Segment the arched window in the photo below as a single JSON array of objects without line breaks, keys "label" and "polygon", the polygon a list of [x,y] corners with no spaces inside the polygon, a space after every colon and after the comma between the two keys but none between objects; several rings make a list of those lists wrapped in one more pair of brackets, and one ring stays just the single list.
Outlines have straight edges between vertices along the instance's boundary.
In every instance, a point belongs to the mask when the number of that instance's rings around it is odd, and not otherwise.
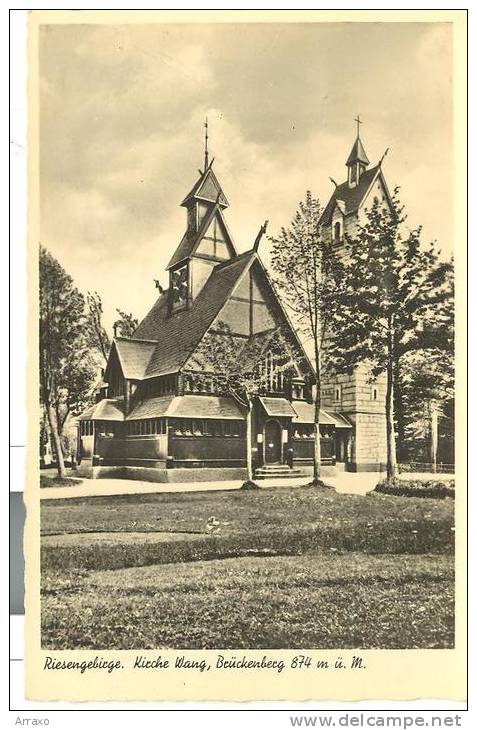
[{"label": "arched window", "polygon": [[334,240],[337,241],[341,241],[341,222],[337,221],[334,226]]}]

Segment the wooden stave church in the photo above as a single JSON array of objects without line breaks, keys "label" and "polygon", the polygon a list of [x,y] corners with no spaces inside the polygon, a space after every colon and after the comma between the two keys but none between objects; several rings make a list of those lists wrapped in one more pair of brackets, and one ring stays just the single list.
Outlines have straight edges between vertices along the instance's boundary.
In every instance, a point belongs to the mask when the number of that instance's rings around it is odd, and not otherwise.
[{"label": "wooden stave church", "polygon": [[[160,291],[158,299],[130,338],[114,337],[97,402],[79,417],[77,455],[79,474],[95,478],[113,476],[162,482],[175,481],[225,480],[246,477],[246,451],[245,414],[235,399],[211,391],[211,383],[200,377],[190,363],[204,336],[219,321],[225,323],[235,335],[246,338],[280,326],[293,341],[300,358],[295,364],[296,376],[278,384],[270,366],[270,388],[255,400],[252,413],[252,456],[255,475],[311,473],[313,460],[313,398],[314,370],[272,284],[256,247],[238,255],[223,213],[229,204],[206,154],[203,172],[181,204],[187,211],[187,229],[168,265],[169,289]],[[369,387],[365,365],[349,376],[337,376],[323,383],[320,424],[323,470],[377,470],[385,460],[384,380]],[[347,162],[349,180],[337,187],[324,210],[321,223],[324,231],[340,247],[364,212],[364,203],[377,186],[391,204],[380,164],[368,171],[369,163],[358,135]]]}]

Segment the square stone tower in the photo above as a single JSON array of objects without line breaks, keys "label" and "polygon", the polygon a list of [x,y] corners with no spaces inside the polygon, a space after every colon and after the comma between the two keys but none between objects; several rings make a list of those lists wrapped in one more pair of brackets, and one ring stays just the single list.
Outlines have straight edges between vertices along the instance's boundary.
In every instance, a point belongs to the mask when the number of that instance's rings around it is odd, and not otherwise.
[{"label": "square stone tower", "polygon": [[[386,462],[385,406],[386,380],[385,374],[372,381],[367,363],[361,363],[351,375],[336,375],[322,378],[322,407],[340,414],[353,424],[353,432],[337,436],[337,461],[350,471],[379,471]],[[381,168],[381,162],[371,168],[359,134],[360,121],[358,116],[358,134],[346,163],[348,171],[347,180],[339,185],[335,183],[335,189],[323,213],[321,220],[322,232],[345,257],[347,256],[346,239],[356,236],[358,225],[365,220],[367,211],[376,199],[382,204],[392,206],[391,199]]]}]

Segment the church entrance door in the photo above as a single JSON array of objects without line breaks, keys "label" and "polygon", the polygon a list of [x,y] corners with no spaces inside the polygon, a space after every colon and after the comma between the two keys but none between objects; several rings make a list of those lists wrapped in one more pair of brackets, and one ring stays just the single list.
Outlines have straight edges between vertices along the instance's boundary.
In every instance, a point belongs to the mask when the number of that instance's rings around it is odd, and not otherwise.
[{"label": "church entrance door", "polygon": [[274,420],[268,420],[265,425],[265,463],[269,464],[280,463],[281,459],[282,446],[281,443],[281,427],[278,421]]}]

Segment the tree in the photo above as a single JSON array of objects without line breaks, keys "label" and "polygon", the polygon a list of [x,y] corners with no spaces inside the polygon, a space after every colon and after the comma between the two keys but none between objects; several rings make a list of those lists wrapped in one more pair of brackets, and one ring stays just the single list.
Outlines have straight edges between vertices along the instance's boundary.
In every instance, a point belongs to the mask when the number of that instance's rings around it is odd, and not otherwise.
[{"label": "tree", "polygon": [[59,263],[45,248],[40,247],[39,333],[40,357],[40,400],[44,407],[57,458],[59,476],[65,476],[65,469],[62,445],[62,433],[65,422],[70,412],[76,413],[82,410],[87,401],[95,374],[94,364],[89,357],[87,342],[84,337],[85,317],[85,302],[83,296],[74,285],[72,280]]},{"label": "tree", "polygon": [[444,446],[444,461],[452,459],[451,448],[453,444],[454,408],[454,372],[453,353],[440,349],[410,353],[401,362],[403,426],[402,438],[406,455],[418,461],[431,461],[434,469],[437,459],[439,445]]},{"label": "tree", "polygon": [[307,191],[305,201],[301,202],[289,228],[282,228],[280,235],[276,238],[271,237],[272,245],[271,260],[275,284],[300,333],[312,346],[316,372],[316,385],[314,399],[314,452],[313,481],[318,484],[321,474],[321,456],[319,420],[321,404],[322,351],[337,310],[337,291],[340,287],[342,267],[341,261],[331,240],[324,237],[320,224],[322,210],[319,200],[313,197],[310,191]]},{"label": "tree", "polygon": [[[98,292],[88,292],[86,297],[87,307],[87,334],[90,345],[99,353],[105,363],[107,362],[111,345],[111,341],[103,324],[103,319],[104,313],[102,300]],[[128,337],[132,337],[138,325],[138,321],[131,313],[127,313],[119,309],[115,310],[120,315],[113,325],[114,336]]]},{"label": "tree", "polygon": [[118,332],[120,337],[132,337],[134,333],[138,326],[138,319],[134,318],[132,314],[124,312],[120,309],[116,309],[117,313],[119,314],[119,318],[115,322],[113,326],[115,332]]},{"label": "tree", "polygon": [[86,322],[87,334],[91,347],[95,348],[101,355],[105,363],[107,362],[111,344],[110,339],[103,324],[103,306],[101,298],[98,292],[88,292],[86,297],[87,309],[87,318]]},{"label": "tree", "polygon": [[[395,379],[398,388],[395,394],[395,402],[398,456],[403,460],[409,457],[428,462],[428,455],[423,453],[421,443],[430,440],[438,421],[440,436],[447,441],[449,445],[453,442],[454,376],[454,289],[453,270],[452,265],[447,274],[443,299],[437,305],[441,324],[438,337],[434,337],[436,347],[420,351],[412,351],[407,353],[396,362]],[[428,444],[427,451],[436,454],[437,444]],[[431,419],[435,423],[434,429],[430,428]]]},{"label": "tree", "polygon": [[265,366],[266,357],[269,353],[273,355],[276,369],[285,379],[294,369],[294,363],[299,355],[294,352],[294,348],[279,328],[255,335],[246,340],[233,334],[229,326],[220,321],[213,329],[206,333],[189,364],[189,368],[209,380],[211,391],[233,398],[246,411],[246,456],[247,478],[251,482],[253,474],[252,443],[252,410],[254,399],[257,395],[266,393],[269,388],[269,374]]},{"label": "tree", "polygon": [[452,263],[441,261],[434,245],[424,246],[421,240],[421,227],[404,233],[403,224],[406,218],[397,187],[389,207],[375,200],[363,224],[359,224],[356,236],[347,240],[347,255],[344,260],[343,283],[329,353],[337,372],[351,372],[359,362],[369,363],[371,377],[375,378],[385,372],[387,380],[386,395],[386,431],[387,477],[392,479],[397,474],[394,416],[394,378],[397,364],[409,353],[440,348],[445,337],[448,320],[449,277],[452,271]]}]

